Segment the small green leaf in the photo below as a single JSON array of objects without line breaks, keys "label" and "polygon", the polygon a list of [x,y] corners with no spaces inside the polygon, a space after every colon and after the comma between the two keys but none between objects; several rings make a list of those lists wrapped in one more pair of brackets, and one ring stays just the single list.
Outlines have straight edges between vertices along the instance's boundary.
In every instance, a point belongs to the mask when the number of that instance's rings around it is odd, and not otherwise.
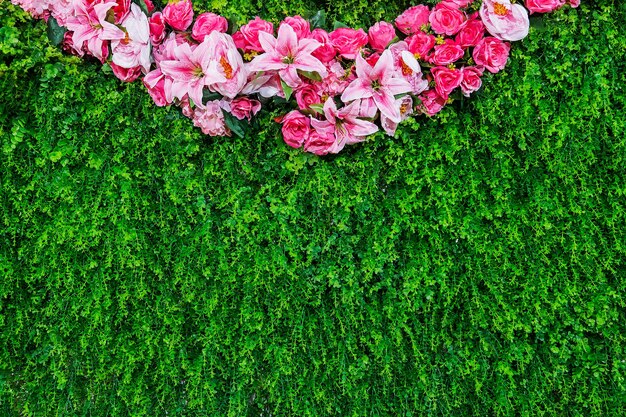
[{"label": "small green leaf", "polygon": [[237,136],[241,138],[245,138],[245,133],[246,123],[242,120],[238,119],[230,113],[223,111],[226,126]]},{"label": "small green leaf", "polygon": [[312,29],[319,28],[324,28],[326,24],[326,14],[324,10],[318,10],[316,14],[312,16],[310,20],[310,24]]},{"label": "small green leaf", "polygon": [[206,104],[207,102],[221,99],[223,97],[219,93],[213,92],[205,88],[203,91],[203,95],[202,100],[203,104]]},{"label": "small green leaf", "polygon": [[298,72],[300,75],[312,80],[321,82],[322,81],[322,77],[316,72],[304,71],[298,70]]},{"label": "small green leaf", "polygon": [[290,87],[281,79],[281,83],[285,97],[285,99],[287,102],[290,98],[293,92],[293,89]]},{"label": "small green leaf", "polygon": [[333,26],[333,30],[335,30],[341,28],[348,28],[348,25],[339,21],[334,21]]},{"label": "small green leaf", "polygon": [[323,109],[324,105],[320,103],[321,104],[313,104],[309,105],[309,109],[321,114],[323,113]]},{"label": "small green leaf", "polygon": [[68,30],[64,27],[59,26],[58,22],[54,17],[50,16],[47,23],[47,35],[51,42],[56,46],[60,45],[64,38],[64,36],[67,31]]},{"label": "small green leaf", "polygon": [[148,15],[150,14],[148,10],[147,4],[146,4],[144,0],[132,0],[133,3],[138,5],[145,14]]}]

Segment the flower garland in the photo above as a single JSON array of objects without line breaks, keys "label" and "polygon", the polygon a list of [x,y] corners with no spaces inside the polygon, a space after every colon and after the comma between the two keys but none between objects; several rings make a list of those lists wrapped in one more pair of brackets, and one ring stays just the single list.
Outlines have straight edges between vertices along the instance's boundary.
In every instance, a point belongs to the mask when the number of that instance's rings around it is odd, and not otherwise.
[{"label": "flower garland", "polygon": [[281,123],[284,141],[290,146],[320,155],[339,152],[347,145],[358,143],[381,129],[393,136],[398,124],[411,115],[435,115],[459,93],[467,97],[480,88],[485,72],[496,73],[504,69],[509,56],[510,42],[523,39],[529,32],[529,13],[548,13],[566,5],[577,7],[581,0],[525,0],[525,7],[507,0],[443,0],[432,8],[422,5],[410,7],[392,23],[380,21],[367,30],[347,28],[336,21],[334,31],[325,31],[325,14],[319,11],[310,21],[298,16],[284,18],[275,33],[273,24],[257,17],[229,35],[229,23],[224,17],[211,13],[202,13],[195,18],[191,0],[170,0],[161,12],[149,0],[11,0],[36,17],[47,20],[49,38],[72,55],[96,57],[102,64],[108,63],[119,80],[130,82],[143,76],[143,83],[157,106],[177,105],[207,136],[243,136],[246,125],[270,101],[295,108],[276,120]]}]

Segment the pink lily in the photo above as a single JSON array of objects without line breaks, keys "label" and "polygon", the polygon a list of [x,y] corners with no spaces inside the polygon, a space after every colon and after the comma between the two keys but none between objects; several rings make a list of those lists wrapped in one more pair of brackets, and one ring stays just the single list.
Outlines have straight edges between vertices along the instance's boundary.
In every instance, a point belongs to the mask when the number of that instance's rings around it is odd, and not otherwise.
[{"label": "pink lily", "polygon": [[111,47],[113,54],[112,59],[113,63],[123,68],[133,68],[137,66],[141,66],[145,75],[150,71],[151,63],[151,53],[149,23],[146,15],[141,11],[140,7],[133,3],[130,7],[130,12],[122,23],[126,31],[126,37],[122,40],[116,40],[111,43]]},{"label": "pink lily", "polygon": [[266,32],[259,32],[259,41],[265,53],[258,56],[248,65],[251,72],[266,71],[278,71],[281,78],[289,87],[294,88],[299,86],[302,82],[297,70],[319,73],[322,77],[326,76],[327,71],[323,63],[311,54],[321,45],[316,39],[303,39],[299,40],[293,28],[287,24],[284,23],[280,25],[277,38]]},{"label": "pink lily", "polygon": [[109,10],[118,4],[114,2],[100,3],[93,5],[86,1],[76,1],[75,8],[75,15],[67,19],[67,27],[69,31],[73,31],[72,40],[74,44],[79,50],[85,41],[87,42],[87,47],[91,54],[102,62],[106,61],[103,55],[103,43],[107,40],[120,40],[125,38],[125,32],[106,20]]},{"label": "pink lily", "polygon": [[394,61],[391,51],[385,50],[377,62],[373,67],[358,53],[356,63],[356,68],[357,78],[346,88],[341,97],[342,102],[350,102],[358,99],[373,98],[374,102],[380,111],[392,121],[397,123],[401,121],[401,115],[399,110],[395,103],[395,95],[403,94],[411,91],[412,87],[407,81],[399,76],[394,66]]},{"label": "pink lily", "polygon": [[338,153],[347,145],[362,142],[366,136],[373,134],[379,130],[375,124],[358,118],[359,112],[359,102],[354,102],[338,110],[334,101],[332,98],[328,98],[325,103],[323,109],[326,120],[318,120],[312,117],[311,122],[312,127],[321,132],[331,133],[335,135],[335,142],[328,150],[329,153]]},{"label": "pink lily", "polygon": [[227,78],[218,71],[217,66],[217,61],[212,59],[211,43],[204,41],[192,50],[190,44],[184,43],[177,46],[174,51],[176,60],[164,60],[160,62],[161,71],[165,75],[173,79],[172,90],[173,96],[181,100],[187,93],[196,105],[203,108],[202,100],[204,87],[214,83],[226,82]]}]

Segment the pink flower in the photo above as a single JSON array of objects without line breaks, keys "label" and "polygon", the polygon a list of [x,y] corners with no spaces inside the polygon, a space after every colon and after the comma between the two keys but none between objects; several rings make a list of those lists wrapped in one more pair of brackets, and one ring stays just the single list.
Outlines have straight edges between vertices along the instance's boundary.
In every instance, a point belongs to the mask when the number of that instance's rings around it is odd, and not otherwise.
[{"label": "pink flower", "polygon": [[420,32],[422,28],[427,26],[429,22],[430,9],[424,5],[418,5],[410,8],[403,12],[395,21],[396,26],[403,34],[409,35]]},{"label": "pink flower", "polygon": [[282,23],[286,24],[292,27],[295,31],[296,35],[299,40],[305,38],[309,37],[311,34],[310,24],[309,21],[304,19],[301,16],[297,15],[296,16],[290,17],[285,18]]},{"label": "pink flower", "polygon": [[[125,38],[125,33],[116,26],[106,20],[109,10],[116,6],[116,2],[99,3],[91,6],[86,0],[76,1],[75,8],[75,16],[68,18],[67,25],[68,30],[73,32],[72,42],[78,47],[82,46],[86,42],[88,51],[94,56],[104,63],[108,54],[108,47],[104,42],[107,40],[120,40]],[[106,49],[106,53],[102,51]]]},{"label": "pink flower", "polygon": [[198,42],[202,42],[205,36],[214,31],[217,31],[223,33],[227,32],[228,28],[228,21],[223,17],[213,13],[202,13],[197,17],[192,29],[192,38]]},{"label": "pink flower", "polygon": [[451,6],[458,8],[465,8],[475,0],[443,0],[443,2],[447,3]]},{"label": "pink flower", "polygon": [[359,112],[359,102],[354,102],[338,110],[333,99],[329,97],[324,105],[324,113],[326,120],[311,119],[311,126],[317,131],[329,133],[333,132],[335,139],[334,143],[327,149],[327,153],[338,153],[347,145],[361,142],[368,136],[378,131],[378,127],[373,123],[358,118]]},{"label": "pink flower", "polygon": [[565,0],[526,0],[526,6],[531,13],[546,13],[551,12],[561,7],[565,4]]},{"label": "pink flower", "polygon": [[169,0],[162,13],[166,23],[176,30],[183,31],[187,29],[192,23],[194,14],[191,1],[189,0]]},{"label": "pink flower", "polygon": [[461,71],[463,75],[463,80],[461,84],[461,89],[464,96],[469,97],[471,93],[476,91],[480,89],[482,82],[481,78],[484,72],[478,67],[470,67],[462,67]]},{"label": "pink flower", "polygon": [[201,128],[203,133],[212,136],[230,136],[230,131],[225,124],[224,115],[218,100],[208,102],[202,108],[196,107],[193,111],[193,122],[195,126]]},{"label": "pink flower", "polygon": [[263,32],[274,34],[274,28],[271,23],[261,19],[257,16],[255,19],[244,25],[233,35],[233,38],[237,47],[247,53],[253,51],[258,52],[262,52],[263,50],[259,40],[259,34]]},{"label": "pink flower", "polygon": [[294,148],[300,148],[309,137],[310,129],[310,123],[309,118],[301,113],[297,109],[289,113],[282,118],[282,130],[283,138],[286,144]]},{"label": "pink flower", "polygon": [[434,89],[430,89],[425,91],[418,97],[422,103],[422,105],[420,108],[423,113],[429,116],[433,116],[440,111],[444,107],[446,103],[446,99],[440,96]]},{"label": "pink flower", "polygon": [[435,51],[432,57],[431,62],[437,65],[447,65],[452,63],[460,59],[464,54],[463,48],[451,39],[446,39],[444,43],[434,47]]},{"label": "pink flower", "polygon": [[448,3],[442,2],[435,6],[429,17],[429,21],[433,30],[437,33],[450,36],[456,34],[461,28],[466,19],[465,13]]},{"label": "pink flower", "polygon": [[391,51],[387,50],[382,53],[380,58],[374,67],[370,66],[361,55],[357,55],[356,66],[357,78],[346,88],[341,97],[342,102],[349,102],[354,100],[372,97],[380,111],[391,120],[399,122],[402,117],[395,105],[395,100],[394,96],[411,91],[411,85],[405,80],[398,76],[394,66],[393,57]]},{"label": "pink flower", "polygon": [[510,0],[484,0],[480,9],[480,16],[488,32],[495,37],[501,40],[515,41],[520,40],[527,36],[530,27],[527,10],[519,4],[511,4]]},{"label": "pink flower", "polygon": [[312,85],[309,84],[300,89],[295,93],[296,99],[298,106],[301,110],[305,110],[309,109],[309,106],[313,104],[321,104],[321,98],[318,92],[318,89]]},{"label": "pink flower", "polygon": [[[396,105],[399,109],[401,116],[402,121],[409,117],[413,112],[413,99],[408,95],[396,100]],[[386,133],[390,136],[394,136],[396,131],[399,124],[398,122],[395,122],[389,119],[385,116],[381,114],[381,124]]]},{"label": "pink flower", "polygon": [[431,69],[431,73],[433,76],[435,83],[435,88],[438,94],[444,99],[448,99],[450,93],[455,89],[460,86],[463,80],[463,76],[462,72],[456,69],[451,69],[447,67],[438,66]]},{"label": "pink flower", "polygon": [[222,103],[225,110],[229,112],[238,119],[240,120],[247,119],[249,122],[254,114],[255,115],[259,112],[261,108],[261,104],[258,100],[250,99],[247,97],[240,97],[235,99],[230,102],[226,102]]},{"label": "pink flower", "polygon": [[411,93],[416,95],[428,88],[428,81],[423,78],[423,74],[420,66],[414,55],[410,52],[407,44],[404,40],[391,46],[390,50],[393,55],[396,69],[411,86]]},{"label": "pink flower", "polygon": [[508,59],[510,49],[510,45],[494,37],[486,37],[478,43],[473,52],[473,58],[477,66],[486,68],[489,72],[496,73],[504,68]]},{"label": "pink flower", "polygon": [[313,153],[319,156],[325,155],[329,153],[329,151],[336,141],[335,132],[335,126],[329,123],[318,129],[312,127],[308,138],[304,144],[304,150],[307,152]]},{"label": "pink flower", "polygon": [[329,35],[325,30],[319,28],[315,28],[312,32],[310,37],[318,41],[321,45],[311,54],[318,59],[323,63],[328,63],[334,59],[337,53],[330,40]]},{"label": "pink flower", "polygon": [[332,44],[338,53],[345,58],[355,60],[358,51],[368,43],[368,35],[361,29],[356,30],[349,28],[338,28],[330,33],[329,36]]},{"label": "pink flower", "polygon": [[124,82],[131,82],[135,80],[142,74],[142,70],[141,66],[137,66],[132,68],[126,68],[118,66],[114,62],[110,62],[110,66],[113,71],[114,75],[119,79]]},{"label": "pink flower", "polygon": [[161,71],[166,75],[173,79],[172,90],[173,94],[176,98],[181,99],[188,94],[191,99],[199,108],[203,106],[202,100],[204,87],[212,84],[226,82],[227,80],[217,69],[218,61],[212,60],[211,47],[212,45],[206,40],[192,50],[189,44],[184,43],[179,45],[174,49],[176,60],[164,60],[160,62]]},{"label": "pink flower", "polygon": [[173,96],[171,88],[173,82],[172,79],[163,75],[160,69],[149,72],[143,79],[143,83],[151,97],[157,106],[161,107],[172,104]]},{"label": "pink flower", "polygon": [[319,43],[313,39],[304,39],[298,40],[295,32],[292,27],[286,24],[281,24],[278,31],[278,37],[274,38],[271,34],[264,32],[259,32],[259,40],[265,53],[256,57],[249,65],[250,72],[267,71],[278,71],[281,78],[288,86],[294,88],[299,86],[302,82],[297,70],[312,72],[316,72],[322,76],[326,76],[326,68],[319,60],[310,54],[319,47]]},{"label": "pink flower", "polygon": [[575,8],[579,7],[580,3],[580,0],[568,0],[569,4],[572,8]]},{"label": "pink flower", "polygon": [[163,16],[161,12],[156,12],[150,16],[149,21],[150,34],[150,38],[152,45],[157,45],[161,43],[164,39],[166,34],[165,29],[165,22]]},{"label": "pink flower", "polygon": [[114,19],[116,24],[120,24],[127,16],[130,11],[131,0],[112,0],[116,2],[116,6],[113,7]]},{"label": "pink flower", "polygon": [[423,61],[427,61],[430,59],[431,51],[436,43],[436,38],[432,35],[427,34],[423,32],[419,32],[409,37],[405,40],[408,46],[408,50],[418,59]]},{"label": "pink flower", "polygon": [[472,19],[466,22],[466,23],[457,34],[455,40],[461,47],[465,48],[469,47],[474,46],[484,37],[485,27],[483,23],[480,19]]},{"label": "pink flower", "polygon": [[122,24],[126,31],[126,37],[122,40],[115,40],[111,42],[112,56],[112,61],[118,66],[129,69],[140,66],[145,73],[150,72],[151,60],[150,31],[147,16],[141,11],[140,7],[133,3],[131,6],[131,10]]},{"label": "pink flower", "polygon": [[204,37],[204,42],[208,43],[208,50],[211,51],[211,59],[217,62],[215,66],[217,73],[212,75],[218,77],[208,84],[210,90],[217,92],[231,99],[237,96],[241,91],[247,82],[248,71],[244,66],[243,59],[236,47],[232,38],[228,35],[218,31],[214,31]]},{"label": "pink flower", "polygon": [[373,49],[381,53],[396,36],[395,28],[389,23],[382,21],[375,24],[370,28],[368,32],[369,42]]}]

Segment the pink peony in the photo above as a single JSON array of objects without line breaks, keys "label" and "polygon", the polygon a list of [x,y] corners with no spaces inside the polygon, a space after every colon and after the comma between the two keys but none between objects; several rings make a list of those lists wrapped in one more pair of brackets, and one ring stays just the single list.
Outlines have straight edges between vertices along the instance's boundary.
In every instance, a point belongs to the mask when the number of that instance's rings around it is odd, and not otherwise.
[{"label": "pink peony", "polygon": [[532,13],[546,13],[551,12],[561,7],[565,4],[565,0],[525,0],[526,8]]},{"label": "pink peony", "polygon": [[330,40],[329,34],[324,30],[319,28],[315,28],[312,32],[310,37],[318,41],[321,45],[311,54],[325,64],[328,63],[334,59],[337,53]]},{"label": "pink peony", "polygon": [[294,148],[300,148],[309,137],[310,129],[310,123],[309,118],[298,111],[299,110],[294,110],[283,117],[281,123],[283,124],[282,129],[283,138],[286,144]]},{"label": "pink peony", "polygon": [[126,31],[126,37],[122,40],[115,40],[111,42],[112,58],[113,63],[120,67],[129,69],[141,66],[145,74],[150,71],[151,61],[150,30],[147,16],[143,13],[139,6],[133,3],[131,6],[131,10],[122,24]]},{"label": "pink peony", "polygon": [[202,42],[205,36],[210,34],[211,32],[216,31],[223,33],[227,32],[228,28],[228,22],[224,17],[211,13],[203,13],[197,17],[192,29],[192,38],[198,42]]},{"label": "pink peony", "polygon": [[158,45],[164,40],[166,33],[165,21],[161,12],[155,12],[149,19],[150,38],[152,45]]},{"label": "pink peony", "polygon": [[235,99],[228,103],[224,103],[227,111],[228,111],[239,120],[247,119],[249,121],[251,120],[252,116],[256,115],[261,109],[261,104],[258,100],[250,99],[247,97],[240,97]]},{"label": "pink peony", "polygon": [[230,136],[230,131],[225,124],[224,115],[219,103],[219,101],[212,101],[207,103],[203,108],[196,107],[193,111],[193,124],[201,129],[203,133],[212,136]]},{"label": "pink peony", "polygon": [[518,4],[511,4],[510,0],[484,0],[480,9],[480,16],[488,32],[493,36],[501,40],[515,41],[520,40],[527,36],[530,24],[529,23],[528,13],[524,7]]},{"label": "pink peony", "polygon": [[368,30],[369,43],[375,51],[381,52],[386,49],[388,45],[396,36],[395,28],[389,23],[383,21],[375,24]]},{"label": "pink peony", "polygon": [[408,9],[399,16],[395,21],[396,26],[403,34],[410,35],[419,32],[429,24],[430,9],[424,5],[417,5]]},{"label": "pink peony", "polygon": [[483,74],[483,72],[479,67],[462,67],[461,71],[463,75],[463,79],[461,85],[461,89],[464,96],[469,97],[471,93],[476,91],[480,89],[482,82],[481,78]]},{"label": "pink peony", "polygon": [[237,48],[241,49],[246,53],[253,51],[262,53],[263,49],[259,41],[259,34],[263,32],[274,34],[274,28],[271,23],[261,19],[258,16],[247,24],[242,26],[233,36]]},{"label": "pink peony", "polygon": [[477,66],[486,68],[489,72],[496,73],[504,68],[508,59],[510,48],[509,44],[494,37],[486,37],[479,42],[473,52],[473,58]]},{"label": "pink peony", "polygon": [[192,23],[194,14],[192,6],[191,0],[169,0],[162,13],[166,23],[176,30],[183,31],[187,29]]},{"label": "pink peony", "polygon": [[442,2],[435,6],[429,17],[429,21],[433,30],[439,34],[451,36],[457,33],[461,28],[466,19],[466,14],[454,6],[448,3]]},{"label": "pink peony", "polygon": [[455,89],[460,86],[463,80],[463,75],[461,71],[456,69],[452,69],[447,67],[438,66],[431,69],[431,73],[433,76],[437,93],[444,99],[448,99],[451,92]]},{"label": "pink peony", "polygon": [[349,28],[340,28],[330,32],[329,37],[332,44],[338,53],[345,58],[354,60],[361,48],[365,46],[368,42],[368,35],[361,29],[356,30]]},{"label": "pink peony", "polygon": [[282,23],[286,24],[292,27],[296,34],[298,39],[308,38],[311,34],[310,24],[309,21],[304,19],[300,16],[296,15],[297,16],[289,17],[285,18]]},{"label": "pink peony", "polygon": [[238,51],[231,36],[218,31],[214,31],[204,37],[204,43],[208,43],[208,49],[211,55],[211,60],[215,62],[215,72],[208,75],[213,77],[207,85],[211,91],[217,92],[224,96],[232,99],[238,95],[247,83],[248,70],[244,65],[242,56]]}]

